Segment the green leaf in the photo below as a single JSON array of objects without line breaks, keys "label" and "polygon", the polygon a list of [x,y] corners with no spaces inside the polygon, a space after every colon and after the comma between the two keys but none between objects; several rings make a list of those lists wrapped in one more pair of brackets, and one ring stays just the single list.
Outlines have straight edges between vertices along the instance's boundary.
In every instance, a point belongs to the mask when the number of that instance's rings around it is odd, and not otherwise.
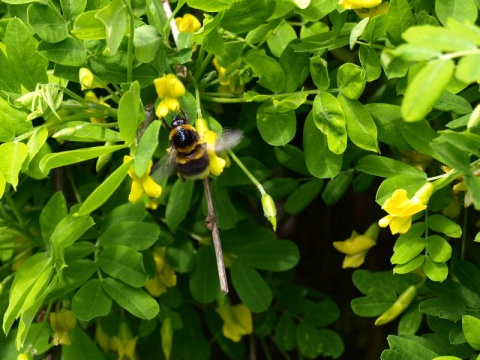
[{"label": "green leaf", "polygon": [[453,265],[453,272],[460,282],[464,286],[471,291],[476,294],[480,294],[480,270],[474,265],[470,262],[463,260],[456,260]]},{"label": "green leaf", "polygon": [[[45,252],[39,252],[28,258],[22,266],[16,273],[10,292],[8,305],[3,318],[3,330],[7,335],[15,319],[31,306],[35,299],[46,286],[50,276],[44,276],[50,274],[49,269],[53,269],[51,259],[47,257]],[[31,299],[27,304],[27,298]]]},{"label": "green leaf", "polygon": [[457,296],[444,296],[436,298],[429,299],[422,301],[419,306],[419,310],[425,314],[450,320],[457,321],[461,319],[461,317],[467,313],[467,310],[462,300]]},{"label": "green leaf", "polygon": [[472,107],[468,101],[464,98],[458,95],[453,94],[448,91],[444,91],[440,98],[434,106],[434,108],[445,112],[451,112],[457,114],[467,114],[472,112]]},{"label": "green leaf", "polygon": [[304,210],[319,194],[323,186],[323,179],[312,179],[299,186],[287,199],[284,209],[286,213],[293,214],[297,214]]},{"label": "green leaf", "polygon": [[436,262],[445,262],[450,259],[452,252],[452,248],[448,242],[442,237],[437,235],[431,235],[425,239],[427,252],[431,259]]},{"label": "green leaf", "polygon": [[331,357],[334,359],[338,358],[344,353],[345,347],[343,340],[339,334],[329,329],[319,329],[320,334],[322,341],[321,340],[322,350],[322,355],[326,357]]},{"label": "green leaf", "polygon": [[31,4],[28,8],[28,20],[29,24],[35,31],[38,36],[43,40],[49,43],[57,43],[65,39],[68,35],[68,28],[67,23],[61,14],[52,7],[38,4]]},{"label": "green leaf", "polygon": [[[310,71],[312,79],[315,84],[319,90],[327,90],[330,85],[330,80],[329,76],[327,63],[324,59],[319,56],[315,56],[310,59]],[[320,92],[319,95],[325,94],[324,92]],[[285,72],[288,74],[288,71]]]},{"label": "green leaf", "polygon": [[80,66],[86,63],[87,57],[87,50],[80,41],[72,37],[67,37],[63,40],[54,44],[44,41],[40,42],[37,48],[37,52],[45,58],[57,64],[68,66]]},{"label": "green leaf", "polygon": [[409,4],[407,0],[392,0],[389,5],[387,13],[387,24],[386,33],[390,41],[394,46],[398,45],[403,42],[402,37],[403,33],[412,25],[414,24],[414,18]]},{"label": "green leaf", "polygon": [[28,157],[24,163],[22,170],[24,170],[30,163],[36,155],[40,152],[46,141],[48,137],[48,130],[46,126],[36,127],[32,135],[28,141],[26,145],[28,150]]},{"label": "green leaf", "polygon": [[390,158],[374,155],[368,155],[361,158],[356,166],[356,170],[359,171],[376,176],[388,178],[396,176],[401,175],[425,177],[426,180],[426,174],[422,171],[412,166],[407,164]]},{"label": "green leaf", "polygon": [[66,201],[61,191],[58,191],[52,196],[42,210],[39,219],[40,227],[43,239],[49,239],[55,228],[62,219],[68,215],[68,213]]},{"label": "green leaf", "polygon": [[392,306],[394,300],[390,300],[377,298],[370,296],[363,297],[355,298],[351,301],[351,306],[352,310],[357,316],[370,317],[378,316],[388,309]]},{"label": "green leaf", "polygon": [[135,138],[140,118],[144,117],[143,110],[141,113],[142,105],[140,95],[140,84],[136,81],[130,85],[130,89],[120,99],[118,111],[118,123],[120,134],[125,143],[128,144]]},{"label": "green leaf", "polygon": [[101,246],[117,245],[123,245],[128,246],[135,250],[140,251],[148,249],[155,243],[159,236],[160,232],[158,225],[151,223],[145,223],[140,221],[130,220],[125,220],[120,223],[116,223],[109,227],[102,233],[98,239],[98,241]]},{"label": "green leaf", "polygon": [[465,83],[471,83],[476,81],[480,79],[480,69],[477,65],[480,61],[480,54],[472,54],[461,57],[458,62],[455,73],[455,77],[459,80]]},{"label": "green leaf", "polygon": [[469,23],[475,23],[477,16],[478,9],[474,1],[470,0],[455,0],[450,2],[440,1],[435,1],[435,12],[438,18],[442,24],[446,25],[448,19],[452,18],[462,23],[466,22]]},{"label": "green leaf", "polygon": [[303,137],[303,141],[305,153],[305,160],[307,168],[312,175],[319,178],[333,178],[341,171],[342,155],[335,154],[328,149],[327,140],[326,136],[319,131],[316,126],[313,119],[312,112],[307,117],[304,128]]},{"label": "green leaf", "polygon": [[354,27],[351,32],[350,39],[350,50],[353,50],[359,37],[360,37],[367,26],[370,18],[367,16],[358,23]]},{"label": "green leaf", "polygon": [[338,1],[332,0],[317,0],[315,1],[311,1],[308,7],[304,9],[295,9],[295,12],[299,14],[308,21],[312,22],[316,22],[336,9]]},{"label": "green leaf", "polygon": [[275,179],[268,180],[262,184],[266,193],[268,194],[275,200],[281,199],[292,194],[300,185],[300,180],[296,178],[285,177],[273,178]]},{"label": "green leaf", "polygon": [[238,220],[238,214],[236,209],[232,202],[229,194],[226,189],[222,186],[216,181],[211,181],[210,183],[213,202],[214,203],[217,222],[218,227],[223,230],[234,228]]},{"label": "green leaf", "polygon": [[322,198],[326,205],[332,206],[337,203],[346,192],[350,186],[353,180],[353,172],[346,172],[340,174],[327,183],[327,185],[324,190],[322,194]]},{"label": "green leaf", "polygon": [[381,14],[370,18],[369,22],[363,33],[360,38],[367,41],[369,44],[373,43],[382,37],[386,37],[386,31],[388,22],[387,21],[387,15]]},{"label": "green leaf", "polygon": [[49,298],[53,298],[63,296],[76,289],[83,285],[98,269],[96,263],[91,260],[82,259],[71,262],[69,262],[67,267],[62,270],[62,276],[59,280],[55,287],[49,295]]},{"label": "green leaf", "polygon": [[285,75],[285,93],[293,92],[299,88],[305,81],[308,76],[309,72],[309,53],[296,53],[291,46],[286,46],[279,59],[279,63]]},{"label": "green leaf", "polygon": [[108,315],[111,309],[112,300],[105,292],[102,287],[101,281],[98,279],[92,279],[85,283],[74,295],[72,301],[72,310],[77,318],[83,321],[89,321],[97,317]]},{"label": "green leaf", "polygon": [[122,0],[113,0],[110,4],[99,11],[95,16],[98,19],[104,24],[106,35],[106,43],[105,54],[111,56],[116,54],[127,28],[127,12],[125,8],[125,5]]},{"label": "green leaf", "polygon": [[366,104],[365,107],[374,120],[378,130],[378,141],[385,143],[395,148],[404,149],[411,149],[411,147],[402,135],[402,128],[405,124],[402,118],[401,113],[400,106],[383,103],[374,103],[370,104]]},{"label": "green leaf", "polygon": [[158,139],[161,122],[162,121],[156,120],[150,124],[141,137],[139,143],[135,156],[134,167],[134,171],[136,175],[140,177],[144,175],[150,162],[152,161],[152,157],[158,145]]},{"label": "green leaf", "polygon": [[110,146],[103,146],[84,148],[80,149],[49,154],[42,159],[40,163],[40,168],[42,172],[47,172],[51,169],[73,164],[84,161],[92,159],[104,155],[109,154],[115,151],[123,149],[127,147],[126,145],[114,145]]},{"label": "green leaf", "polygon": [[252,312],[257,313],[267,310],[272,301],[272,294],[270,289],[265,281],[256,270],[237,259],[233,263],[231,267],[231,279],[234,288],[241,300]]},{"label": "green leaf", "polygon": [[408,237],[401,235],[396,241],[394,249],[394,253],[390,260],[392,264],[405,264],[412,260],[424,250],[426,245],[426,240],[420,237]]},{"label": "green leaf", "polygon": [[433,60],[426,65],[416,74],[406,91],[402,104],[402,115],[406,121],[413,122],[422,120],[429,113],[444,91],[452,79],[454,70],[454,64],[452,60]]},{"label": "green leaf", "polygon": [[78,216],[70,214],[63,218],[57,225],[52,233],[50,239],[45,239],[53,251],[53,260],[58,270],[66,266],[64,259],[64,252],[65,248],[71,245],[83,235],[88,229],[94,225],[94,222],[92,218],[88,216]]},{"label": "green leaf", "polygon": [[187,3],[189,7],[196,9],[202,10],[206,12],[217,12],[222,11],[228,8],[231,4],[235,2],[235,0],[187,0]]},{"label": "green leaf", "polygon": [[432,214],[427,219],[427,225],[431,230],[442,233],[449,237],[460,238],[462,234],[462,228],[455,222],[442,215],[438,214]]},{"label": "green leaf", "polygon": [[121,245],[106,246],[99,254],[97,262],[101,270],[114,278],[120,280],[133,287],[138,288],[144,286],[148,277],[143,265],[143,255],[127,246]]},{"label": "green leaf", "polygon": [[480,350],[480,338],[478,333],[480,326],[480,319],[470,315],[463,315],[462,318],[462,328],[465,338],[470,346],[471,346],[476,350]]},{"label": "green leaf", "polygon": [[359,98],[363,92],[366,83],[365,76],[363,69],[357,65],[350,63],[345,63],[339,67],[337,75],[337,83],[341,94],[347,98],[355,100]]},{"label": "green leaf", "polygon": [[424,264],[425,260],[425,255],[418,255],[409,261],[405,263],[401,264],[397,264],[392,271],[396,274],[406,274],[411,272],[417,269]]},{"label": "green leaf", "polygon": [[373,119],[363,105],[357,100],[353,100],[346,97],[339,93],[338,100],[345,115],[347,128],[348,136],[353,143],[364,150],[377,152],[379,151],[377,137],[377,129]]},{"label": "green leaf", "polygon": [[334,323],[339,319],[341,314],[340,310],[338,306],[334,301],[330,300],[323,300],[325,301],[316,302],[304,301],[305,310],[304,321],[309,324],[316,327],[324,327]]},{"label": "green leaf", "polygon": [[90,11],[84,12],[78,16],[75,20],[73,28],[71,32],[75,37],[81,40],[101,40],[107,38],[106,29],[103,22],[95,16],[99,13],[99,10],[92,10]]},{"label": "green leaf", "polygon": [[275,7],[275,2],[270,0],[240,0],[234,2],[229,8],[225,10],[220,26],[226,30],[235,33],[244,33],[254,29],[261,25],[273,14]]},{"label": "green leaf", "polygon": [[414,149],[422,154],[433,156],[434,153],[430,145],[431,141],[439,136],[431,127],[428,121],[424,120],[419,122],[411,123],[404,123],[401,130],[403,136],[410,146],[412,146]]},{"label": "green leaf", "polygon": [[[285,73],[277,61],[267,55],[257,52],[250,52],[244,59],[247,64],[251,67],[255,75],[259,77],[258,84],[275,93],[281,92],[285,87]],[[243,0],[236,3],[239,3],[253,0]]]},{"label": "green leaf", "polygon": [[467,51],[476,45],[475,41],[470,38],[471,37],[464,36],[466,32],[462,30],[462,35],[457,33],[451,29],[439,26],[425,25],[420,26],[413,26],[406,30],[402,36],[409,44],[417,47],[421,47],[437,51],[446,52]]},{"label": "green leaf", "polygon": [[[232,187],[233,186],[251,184],[251,180],[247,177],[242,169],[234,162],[232,162],[232,166],[226,168],[220,177],[215,181],[219,181],[219,185]],[[244,157],[239,157],[240,160],[244,165],[253,175],[257,180],[261,182],[269,176],[271,172],[267,167],[255,158],[246,156]]]},{"label": "green leaf", "polygon": [[274,338],[276,345],[281,349],[287,351],[293,350],[296,344],[295,333],[295,322],[291,316],[284,312],[280,316],[280,317],[275,327],[275,331]]},{"label": "green leaf", "polygon": [[162,39],[158,33],[157,29],[153,26],[149,25],[144,25],[135,29],[134,35],[135,59],[144,63],[149,63],[154,60],[160,48]]},{"label": "green leaf", "polygon": [[300,174],[307,175],[309,174],[308,170],[305,163],[305,157],[303,151],[292,145],[288,144],[283,147],[275,147],[274,150],[276,158],[281,165],[287,168]]},{"label": "green leaf", "polygon": [[190,292],[195,300],[203,304],[207,304],[215,300],[219,292],[219,283],[215,255],[212,246],[201,246],[196,253],[195,262],[194,266],[190,274],[189,284]]},{"label": "green leaf", "polygon": [[372,48],[366,45],[362,44],[359,48],[359,57],[362,68],[363,67],[365,74],[365,80],[368,82],[373,81],[379,78],[382,72],[381,65],[378,53]]},{"label": "green leaf", "polygon": [[131,166],[131,160],[121,165],[119,168],[118,168],[111,174],[98,186],[95,189],[84,202],[83,202],[78,210],[77,215],[81,216],[89,214],[100,207],[109,199],[122,182]]},{"label": "green leaf", "polygon": [[455,145],[449,142],[442,141],[442,138],[439,137],[430,145],[435,152],[435,157],[445,164],[465,174],[470,174],[470,155],[461,149],[460,149]]},{"label": "green leaf", "polygon": [[157,302],[142,289],[137,289],[113,279],[114,278],[108,278],[101,280],[101,284],[106,293],[122,307],[129,312],[140,319],[149,320],[154,318],[159,312],[159,306]]},{"label": "green leaf", "polygon": [[327,138],[328,147],[330,151],[336,154],[341,154],[345,151],[347,144],[347,140],[346,121],[344,113],[337,98],[325,91],[322,91],[315,97],[312,109],[313,119],[316,126]]},{"label": "green leaf", "polygon": [[0,145],[0,172],[3,176],[6,182],[12,185],[15,190],[17,186],[19,179],[19,173],[22,167],[23,162],[27,159],[28,151],[27,146],[21,142],[8,142]]},{"label": "green leaf", "polygon": [[68,20],[72,21],[78,16],[85,11],[86,6],[87,4],[87,0],[60,0],[62,11],[64,15]]},{"label": "green leaf", "polygon": [[37,48],[37,41],[31,36],[29,31],[25,24],[18,18],[14,18],[9,21],[6,29],[4,41],[6,48],[8,58],[12,69],[16,74],[22,85],[29,91],[34,91],[38,83],[44,84],[48,83],[48,79],[46,69],[48,62],[36,52]]},{"label": "green leaf", "polygon": [[[443,281],[447,278],[448,274],[448,266],[446,263],[442,262],[437,262],[433,260],[430,256],[425,257],[424,270],[426,276],[433,281],[439,281],[439,282]],[[450,250],[451,252],[451,247]]]},{"label": "green leaf", "polygon": [[419,337],[403,337],[399,336],[389,335],[387,339],[391,350],[396,352],[401,356],[396,359],[422,360],[427,359],[432,359],[439,355],[421,343],[414,340]]},{"label": "green leaf", "polygon": [[[12,71],[10,62],[4,53],[3,49],[0,53],[0,89],[16,93],[20,93],[20,82],[17,76],[14,71]],[[13,140],[13,138],[9,138],[2,141],[8,141]],[[4,125],[2,123],[2,128]]]},{"label": "green leaf", "polygon": [[281,56],[284,50],[288,45],[291,41],[297,38],[296,33],[292,26],[288,22],[283,21],[281,25],[277,27],[275,32],[267,40],[267,44],[272,54],[278,58]]},{"label": "green leaf", "polygon": [[174,242],[168,247],[166,255],[168,262],[176,272],[180,273],[184,273],[189,272],[192,268],[194,264],[195,256],[195,251],[192,242],[185,236],[181,236],[176,238]]},{"label": "green leaf", "polygon": [[414,301],[411,306],[408,307],[403,313],[400,319],[398,326],[398,335],[414,335],[419,329],[422,324],[423,315],[418,309],[419,302]]},{"label": "green leaf", "polygon": [[322,353],[323,349],[323,341],[320,331],[309,325],[304,321],[298,324],[296,328],[295,334],[297,346],[300,353],[303,357],[310,358],[315,358]]},{"label": "green leaf", "polygon": [[295,243],[285,240],[281,241],[258,241],[245,243],[235,249],[235,253],[240,261],[245,265],[264,270],[275,271],[286,271],[296,266],[300,257],[298,249]]},{"label": "green leaf", "polygon": [[269,145],[276,146],[283,146],[290,142],[295,136],[297,124],[295,112],[291,110],[284,112],[278,112],[271,102],[265,102],[257,109],[257,117],[256,115],[258,129],[262,137]]},{"label": "green leaf", "polygon": [[166,222],[168,227],[170,231],[175,232],[178,227],[183,220],[186,216],[190,208],[190,204],[192,197],[194,186],[194,181],[183,181],[178,179],[173,186],[170,194],[166,208]]},{"label": "green leaf", "polygon": [[90,336],[85,333],[80,326],[78,326],[71,330],[70,335],[72,344],[68,346],[62,347],[62,358],[66,360],[72,359],[81,360],[104,360],[105,358],[103,353],[99,349],[95,343]]}]

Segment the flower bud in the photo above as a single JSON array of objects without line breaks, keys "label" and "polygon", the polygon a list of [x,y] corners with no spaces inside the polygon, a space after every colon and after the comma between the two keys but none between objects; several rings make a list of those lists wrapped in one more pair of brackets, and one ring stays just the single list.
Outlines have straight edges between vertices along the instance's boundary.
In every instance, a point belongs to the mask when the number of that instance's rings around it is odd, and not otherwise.
[{"label": "flower bud", "polygon": [[268,194],[264,194],[262,197],[261,201],[264,212],[264,215],[272,225],[274,231],[276,231],[277,222],[276,220],[276,216],[277,212],[275,203],[271,196]]},{"label": "flower bud", "polygon": [[86,89],[90,89],[96,87],[95,85],[94,76],[92,72],[87,68],[80,68],[79,73],[79,81],[81,85],[82,90]]},{"label": "flower bud", "polygon": [[421,203],[426,205],[433,194],[435,190],[435,187],[432,183],[428,182],[420,188],[415,194],[412,200],[416,199]]},{"label": "flower bud", "polygon": [[375,324],[377,326],[386,324],[392,321],[400,315],[407,308],[417,295],[417,289],[415,285],[411,285],[401,294],[399,296],[393,305],[376,319]]},{"label": "flower bud", "polygon": [[172,347],[173,330],[172,323],[170,318],[165,318],[162,323],[161,330],[162,346],[162,350],[167,360],[170,358]]},{"label": "flower bud", "polygon": [[56,132],[52,135],[53,138],[57,138],[73,136],[76,132],[76,128],[74,127],[66,127],[68,128],[64,128]]},{"label": "flower bud", "polygon": [[467,130],[471,132],[478,133],[480,132],[480,105],[477,105],[471,114],[467,124]]}]

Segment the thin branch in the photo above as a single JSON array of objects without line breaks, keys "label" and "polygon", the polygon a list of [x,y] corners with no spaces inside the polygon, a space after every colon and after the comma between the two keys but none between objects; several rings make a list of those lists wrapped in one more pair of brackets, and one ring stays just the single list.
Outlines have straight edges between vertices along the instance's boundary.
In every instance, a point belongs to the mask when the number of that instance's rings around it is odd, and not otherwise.
[{"label": "thin branch", "polygon": [[215,211],[212,198],[209,179],[208,177],[203,179],[205,192],[208,211],[206,222],[207,227],[211,230],[215,252],[217,267],[219,278],[221,290],[223,294],[227,294],[229,290],[228,285],[225,269],[223,258],[223,254],[222,250],[221,243],[218,226],[216,220]]}]

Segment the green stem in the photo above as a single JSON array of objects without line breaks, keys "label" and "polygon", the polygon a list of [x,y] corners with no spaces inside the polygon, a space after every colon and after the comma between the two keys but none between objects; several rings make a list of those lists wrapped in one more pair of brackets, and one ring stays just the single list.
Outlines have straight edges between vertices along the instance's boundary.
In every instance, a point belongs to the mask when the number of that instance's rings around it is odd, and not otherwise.
[{"label": "green stem", "polygon": [[129,15],[130,37],[129,35],[127,54],[127,83],[131,83],[133,79],[133,67],[134,53],[133,55],[134,47],[134,43],[133,45],[134,37],[134,29],[135,31],[134,17],[133,10],[132,12],[130,1],[126,0],[124,0],[124,3],[127,9],[127,11]]},{"label": "green stem", "polygon": [[257,179],[255,178],[238,158],[231,150],[227,150],[230,156],[240,168],[247,176],[257,188],[261,194],[262,196],[267,194],[263,187]]},{"label": "green stem", "polygon": [[464,207],[463,222],[462,240],[461,245],[461,251],[460,258],[463,260],[465,257],[465,253],[466,241],[467,241],[466,237],[468,221],[468,207]]},{"label": "green stem", "polygon": [[18,224],[20,227],[24,227],[25,223],[24,219],[23,219],[22,215],[18,209],[16,205],[8,191],[7,190],[4,194],[5,199],[6,199],[10,206],[17,220]]}]

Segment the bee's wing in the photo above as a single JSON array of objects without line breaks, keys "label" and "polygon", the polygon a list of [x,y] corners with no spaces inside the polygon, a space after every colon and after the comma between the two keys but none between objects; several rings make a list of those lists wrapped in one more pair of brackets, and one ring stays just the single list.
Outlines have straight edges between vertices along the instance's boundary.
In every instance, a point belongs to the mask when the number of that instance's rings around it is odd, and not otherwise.
[{"label": "bee's wing", "polygon": [[157,163],[153,165],[151,172],[151,176],[155,182],[159,183],[163,180],[169,177],[175,170],[176,165],[174,159],[175,154],[175,150],[171,149],[169,154],[164,155]]},{"label": "bee's wing", "polygon": [[241,130],[233,129],[223,129],[222,135],[218,138],[215,144],[215,151],[218,152],[224,151],[228,149],[232,149],[233,148],[240,143],[243,138],[243,133]]}]

